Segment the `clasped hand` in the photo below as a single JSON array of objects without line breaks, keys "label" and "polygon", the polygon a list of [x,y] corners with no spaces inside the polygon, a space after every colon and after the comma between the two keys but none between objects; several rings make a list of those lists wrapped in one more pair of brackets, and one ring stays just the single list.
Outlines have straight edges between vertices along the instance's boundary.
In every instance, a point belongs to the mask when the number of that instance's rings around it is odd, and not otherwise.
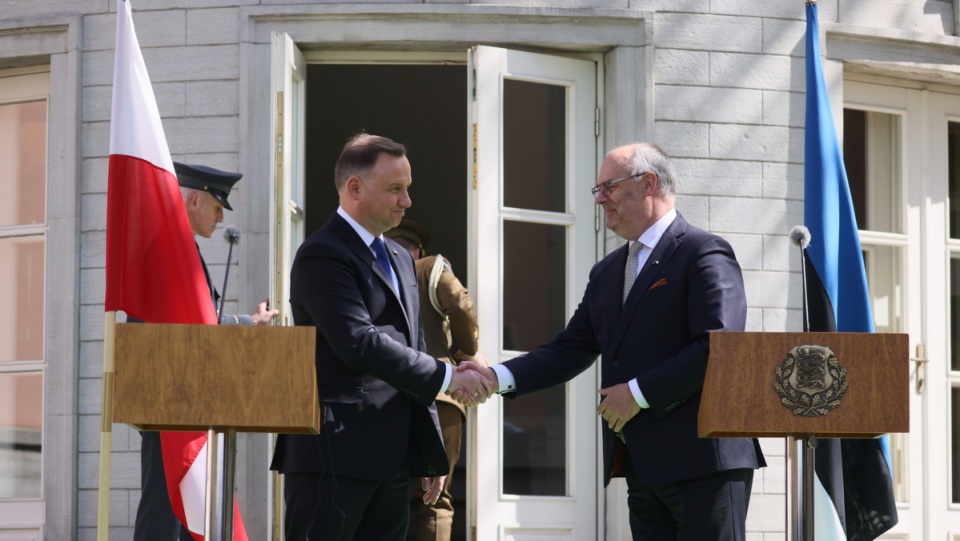
[{"label": "clasped hand", "polygon": [[487,398],[498,391],[498,382],[495,372],[489,368],[484,356],[479,352],[474,356],[469,356],[459,351],[455,356],[460,362],[454,372],[449,386],[446,393],[459,403],[469,407],[485,402]]}]

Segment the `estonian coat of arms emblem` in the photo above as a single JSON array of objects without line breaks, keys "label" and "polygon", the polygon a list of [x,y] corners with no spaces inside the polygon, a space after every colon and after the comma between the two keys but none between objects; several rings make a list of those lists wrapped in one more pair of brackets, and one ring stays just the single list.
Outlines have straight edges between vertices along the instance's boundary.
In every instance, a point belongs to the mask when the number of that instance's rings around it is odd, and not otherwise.
[{"label": "estonian coat of arms emblem", "polygon": [[845,378],[846,372],[832,351],[826,347],[814,345],[802,345],[792,349],[781,364],[776,369],[776,379],[774,387],[780,398],[783,405],[791,410],[796,415],[812,417],[825,415],[840,405],[841,399],[848,389],[848,384]]}]

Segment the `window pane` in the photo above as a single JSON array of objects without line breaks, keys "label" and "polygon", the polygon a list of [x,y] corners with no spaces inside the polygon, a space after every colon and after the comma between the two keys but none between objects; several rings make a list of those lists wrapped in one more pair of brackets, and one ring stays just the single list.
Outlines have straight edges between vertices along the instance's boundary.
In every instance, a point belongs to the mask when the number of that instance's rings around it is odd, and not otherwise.
[{"label": "window pane", "polygon": [[951,390],[951,457],[952,467],[951,490],[952,496],[951,501],[954,503],[960,503],[960,388],[954,387]]},{"label": "window pane", "polygon": [[553,339],[565,327],[566,233],[564,226],[535,224],[511,221],[505,221],[503,227],[503,266],[509,271],[503,273],[503,322],[503,350],[528,351]]},{"label": "window pane", "polygon": [[41,458],[43,406],[43,378],[41,373],[0,373],[0,498],[39,498],[41,494]]},{"label": "window pane", "polygon": [[948,148],[947,152],[948,162],[949,217],[950,238],[960,238],[960,159],[958,159],[957,152],[960,151],[960,123],[954,122],[948,122]]},{"label": "window pane", "polygon": [[960,259],[956,258],[950,258],[950,322],[949,320],[950,332],[951,370],[956,371],[960,370]]},{"label": "window pane", "polygon": [[899,247],[864,245],[863,249],[868,285],[870,293],[875,323],[876,332],[903,332],[902,321],[902,300],[901,254],[903,249]]},{"label": "window pane", "polygon": [[[506,221],[504,225],[504,267],[511,270],[504,273],[503,349],[526,351],[551,340],[565,326],[566,312],[564,303],[566,276],[566,227]],[[526,495],[564,495],[566,491],[566,386],[559,386],[513,400],[503,400],[503,423],[504,493]]]},{"label": "window pane", "polygon": [[45,222],[46,151],[46,101],[0,105],[0,193],[5,194],[0,200],[0,226],[40,224]]},{"label": "window pane", "polygon": [[14,237],[12,238],[0,238],[0,299],[8,300],[15,309],[10,309],[0,312],[0,361],[14,361],[43,360],[44,352],[43,348],[44,268],[44,237]]},{"label": "window pane", "polygon": [[545,390],[503,402],[503,468],[504,494],[561,496],[566,494],[565,452],[566,448],[565,412],[566,406],[566,386],[556,386]]},{"label": "window pane", "polygon": [[901,120],[900,115],[844,109],[844,159],[859,229],[891,233],[902,233],[902,190],[901,167]]},{"label": "window pane", "polygon": [[504,205],[509,207],[560,212],[566,212],[565,190],[566,94],[565,87],[506,79],[504,83],[503,142],[503,175]]}]

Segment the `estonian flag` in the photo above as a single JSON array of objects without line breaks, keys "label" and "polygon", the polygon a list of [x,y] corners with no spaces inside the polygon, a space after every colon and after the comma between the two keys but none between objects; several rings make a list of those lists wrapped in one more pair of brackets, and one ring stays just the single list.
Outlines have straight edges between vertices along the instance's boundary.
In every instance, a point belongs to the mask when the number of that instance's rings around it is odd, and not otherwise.
[{"label": "estonian flag", "polygon": [[[832,332],[874,332],[874,326],[859,237],[847,178],[824,80],[820,57],[817,5],[808,1],[806,8],[807,24],[806,51],[805,190],[804,221],[812,236],[806,251],[807,303],[809,311],[809,331]],[[892,477],[884,451],[886,437],[879,439],[820,439],[816,448],[815,537],[818,541],[832,540],[871,541],[897,524],[898,518],[892,486]]]}]

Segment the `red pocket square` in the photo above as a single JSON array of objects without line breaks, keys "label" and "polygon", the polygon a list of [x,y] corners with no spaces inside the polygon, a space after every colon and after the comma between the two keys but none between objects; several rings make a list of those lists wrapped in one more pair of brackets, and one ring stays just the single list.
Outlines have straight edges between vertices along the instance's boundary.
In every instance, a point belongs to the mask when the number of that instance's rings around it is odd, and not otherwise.
[{"label": "red pocket square", "polygon": [[654,289],[658,287],[667,285],[667,282],[665,278],[661,278],[647,289],[650,290]]}]

